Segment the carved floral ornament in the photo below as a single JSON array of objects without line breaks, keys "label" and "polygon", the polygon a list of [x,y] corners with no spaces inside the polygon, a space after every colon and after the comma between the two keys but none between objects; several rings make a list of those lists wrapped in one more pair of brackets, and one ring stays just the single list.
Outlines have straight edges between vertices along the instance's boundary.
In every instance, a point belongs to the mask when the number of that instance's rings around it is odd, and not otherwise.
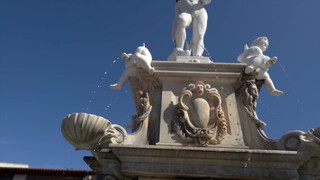
[{"label": "carved floral ornament", "polygon": [[221,96],[216,88],[211,88],[210,84],[205,84],[201,81],[197,81],[199,82],[189,84],[188,87],[184,88],[181,95],[179,96],[178,109],[174,121],[174,128],[177,134],[183,141],[188,142],[193,142],[198,145],[203,146],[207,146],[210,144],[220,144],[224,138],[227,133],[228,128],[224,114],[221,107]]}]

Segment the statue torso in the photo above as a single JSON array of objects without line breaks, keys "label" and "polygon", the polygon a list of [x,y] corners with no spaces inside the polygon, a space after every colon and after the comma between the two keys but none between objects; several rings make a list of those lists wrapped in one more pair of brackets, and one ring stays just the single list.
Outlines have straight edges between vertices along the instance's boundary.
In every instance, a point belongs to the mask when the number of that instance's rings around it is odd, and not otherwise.
[{"label": "statue torso", "polygon": [[201,0],[180,0],[179,2],[178,0],[177,6],[179,6],[182,14],[182,12],[185,12],[191,13],[193,12],[202,8],[203,8],[203,4],[199,1]]},{"label": "statue torso", "polygon": [[189,4],[187,5],[192,6],[198,4],[199,4],[199,0],[180,0],[180,3],[185,4]]}]

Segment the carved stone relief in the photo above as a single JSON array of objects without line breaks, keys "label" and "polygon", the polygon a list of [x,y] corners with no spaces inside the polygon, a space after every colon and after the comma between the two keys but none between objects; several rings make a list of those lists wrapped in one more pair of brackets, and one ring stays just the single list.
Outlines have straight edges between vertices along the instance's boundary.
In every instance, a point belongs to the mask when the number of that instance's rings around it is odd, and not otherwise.
[{"label": "carved stone relief", "polygon": [[200,146],[207,146],[210,144],[220,144],[224,138],[227,133],[228,128],[224,113],[221,107],[221,96],[216,88],[211,88],[210,84],[205,84],[201,81],[195,83],[190,83],[187,87],[182,90],[182,93],[179,97],[178,105],[178,109],[175,115],[174,122],[174,128],[177,134],[183,141],[188,142],[192,142]]},{"label": "carved stone relief", "polygon": [[140,90],[138,91],[139,95],[139,100],[138,111],[136,115],[132,116],[132,120],[131,125],[132,132],[136,132],[137,131],[141,128],[143,123],[149,116],[152,109],[152,107],[150,104],[149,92],[147,91]]},{"label": "carved stone relief", "polygon": [[263,82],[255,80],[256,73],[252,73],[250,74],[244,74],[242,78],[241,83],[237,90],[237,93],[240,98],[240,99],[243,104],[246,111],[251,117],[256,124],[258,128],[263,129],[266,127],[266,123],[265,123],[258,118],[256,111],[257,105],[257,101],[259,97],[259,93],[261,86]]}]

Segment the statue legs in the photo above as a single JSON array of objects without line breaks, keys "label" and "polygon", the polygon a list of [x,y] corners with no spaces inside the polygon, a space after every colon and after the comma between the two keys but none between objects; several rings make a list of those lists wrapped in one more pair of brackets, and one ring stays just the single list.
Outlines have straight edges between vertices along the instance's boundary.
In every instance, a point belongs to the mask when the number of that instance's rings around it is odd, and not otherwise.
[{"label": "statue legs", "polygon": [[[190,54],[190,50],[189,48],[191,48],[193,57],[194,56],[202,56],[202,55],[204,51],[204,36],[207,28],[207,24],[208,16],[206,11],[203,7],[202,9],[198,10],[195,11],[190,14],[188,13],[182,13],[177,16],[176,17],[173,26],[173,40],[175,44],[176,48],[175,49],[175,54],[178,55],[182,55],[189,56]],[[189,47],[188,46],[186,51],[184,51],[184,46],[186,39],[187,35],[186,34],[186,28],[190,27],[191,25],[193,29],[193,35],[191,40],[190,47]]]},{"label": "statue legs", "polygon": [[204,49],[204,38],[207,27],[207,23],[208,17],[206,10],[203,8],[193,13],[193,36],[191,42],[191,47],[193,56],[202,56]]},{"label": "statue legs", "polygon": [[125,70],[122,75],[118,82],[118,83],[110,85],[110,88],[116,90],[120,90],[124,84],[128,81],[130,76],[132,76],[136,75],[136,67],[132,67],[125,69]]},{"label": "statue legs", "polygon": [[265,80],[264,84],[267,89],[271,95],[278,96],[282,95],[284,93],[281,91],[276,89],[274,85],[272,80],[267,72],[264,71],[260,71],[258,74],[257,79],[261,80]]},{"label": "statue legs", "polygon": [[186,34],[186,28],[190,26],[192,22],[192,18],[191,14],[187,13],[180,13],[176,18],[174,22],[173,31],[173,39],[177,50],[180,51],[184,51],[184,46],[186,39],[187,35]]}]

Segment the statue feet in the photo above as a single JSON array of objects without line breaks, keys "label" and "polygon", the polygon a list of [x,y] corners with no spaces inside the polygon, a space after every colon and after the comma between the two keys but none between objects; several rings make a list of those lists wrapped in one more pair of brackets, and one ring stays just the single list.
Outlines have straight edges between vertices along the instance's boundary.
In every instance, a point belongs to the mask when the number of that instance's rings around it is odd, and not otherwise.
[{"label": "statue feet", "polygon": [[279,90],[275,89],[276,90],[271,90],[269,93],[274,96],[279,96],[283,94],[283,92]]},{"label": "statue feet", "polygon": [[110,85],[110,88],[116,90],[120,90],[122,88],[121,85],[117,84],[114,84]]},{"label": "statue feet", "polygon": [[188,50],[184,51],[183,49],[179,48],[175,48],[172,54],[173,54],[177,56],[190,56],[191,54],[190,50]]},{"label": "statue feet", "polygon": [[190,50],[187,50],[185,51],[181,49],[180,48],[177,52],[177,55],[180,56],[190,56],[191,54]]},{"label": "statue feet", "polygon": [[170,61],[176,61],[176,57],[179,56],[189,56],[191,55],[191,51],[189,50],[184,51],[183,49],[179,48],[174,48],[173,52],[170,54],[167,60]]}]

